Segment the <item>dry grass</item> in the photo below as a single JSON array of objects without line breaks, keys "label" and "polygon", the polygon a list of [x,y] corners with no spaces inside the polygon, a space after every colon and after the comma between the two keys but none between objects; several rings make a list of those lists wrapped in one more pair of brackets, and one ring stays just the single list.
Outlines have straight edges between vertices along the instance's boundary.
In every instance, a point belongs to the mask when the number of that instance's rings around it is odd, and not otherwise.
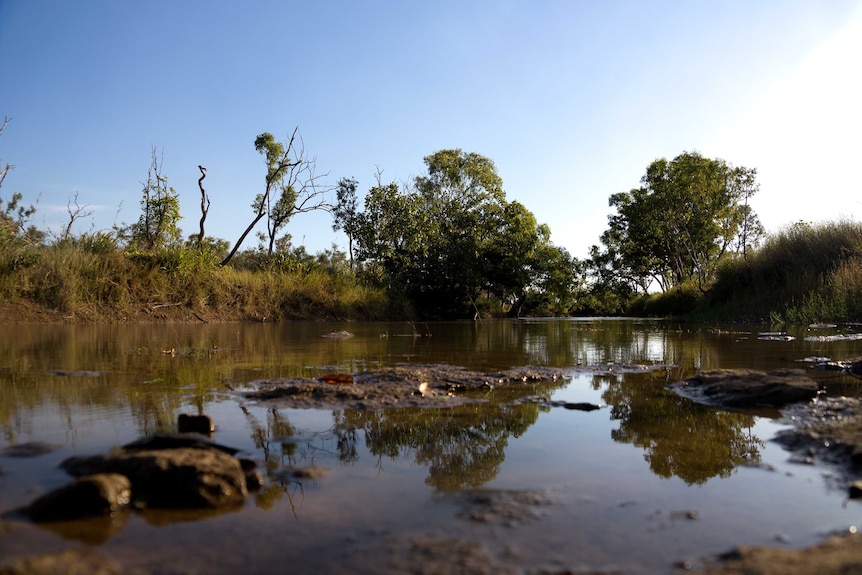
[{"label": "dry grass", "polygon": [[381,319],[389,312],[389,301],[382,291],[362,285],[351,272],[320,267],[298,271],[237,269],[217,266],[217,258],[190,248],[172,247],[152,254],[116,249],[109,237],[85,237],[48,246],[0,246],[0,296],[8,302],[37,306],[72,320],[110,321],[119,319],[200,317],[228,320],[273,320],[312,318],[337,319]]}]

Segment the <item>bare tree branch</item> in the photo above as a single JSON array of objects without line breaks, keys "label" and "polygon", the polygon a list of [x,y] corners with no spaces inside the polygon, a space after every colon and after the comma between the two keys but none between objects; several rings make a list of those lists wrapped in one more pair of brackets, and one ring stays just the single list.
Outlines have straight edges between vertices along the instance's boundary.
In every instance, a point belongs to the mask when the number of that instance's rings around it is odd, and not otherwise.
[{"label": "bare tree branch", "polygon": [[[2,187],[3,182],[9,171],[14,170],[14,165],[7,163],[0,170],[0,187]],[[0,125],[0,136],[4,132],[9,122],[12,118],[5,116],[3,122],[1,127]]]},{"label": "bare tree branch", "polygon": [[198,167],[202,174],[198,181],[198,184],[202,195],[201,202],[201,210],[202,214],[199,225],[200,229],[197,241],[199,247],[202,243],[205,235],[205,222],[210,206],[210,200],[203,186],[203,181],[207,174],[206,168],[200,165]]},{"label": "bare tree branch", "polygon": [[[71,235],[71,231],[73,226],[78,219],[89,217],[93,214],[93,210],[85,210],[89,207],[88,203],[82,206],[78,204],[78,197],[79,193],[76,191],[74,195],[74,200],[70,199],[67,203],[67,211],[69,215],[69,221],[61,238],[63,240],[68,239]],[[71,208],[72,201],[74,201],[75,208]]]}]

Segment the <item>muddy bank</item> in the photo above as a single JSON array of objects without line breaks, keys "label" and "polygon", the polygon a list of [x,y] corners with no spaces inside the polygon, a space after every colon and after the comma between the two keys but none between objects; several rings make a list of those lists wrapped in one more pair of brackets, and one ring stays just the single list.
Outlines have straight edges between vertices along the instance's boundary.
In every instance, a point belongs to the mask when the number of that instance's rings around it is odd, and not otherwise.
[{"label": "muddy bank", "polygon": [[821,544],[807,549],[795,550],[761,547],[742,546],[719,557],[699,575],[844,575],[862,573],[862,535],[854,532],[831,537]]}]

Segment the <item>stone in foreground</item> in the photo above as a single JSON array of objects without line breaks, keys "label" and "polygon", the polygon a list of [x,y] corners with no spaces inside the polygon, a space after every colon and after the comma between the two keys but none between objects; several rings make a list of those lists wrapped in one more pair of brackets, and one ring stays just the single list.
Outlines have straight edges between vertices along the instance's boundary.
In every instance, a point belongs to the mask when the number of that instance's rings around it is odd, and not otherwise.
[{"label": "stone in foreground", "polygon": [[78,519],[78,518],[110,514],[128,505],[131,495],[131,483],[124,475],[105,473],[81,477],[74,481],[42,496],[32,503],[27,510],[28,515],[35,521],[39,522]]},{"label": "stone in foreground", "polygon": [[72,458],[64,462],[63,466],[71,475],[78,476],[99,473],[117,473],[128,477],[131,482],[135,505],[153,508],[214,508],[229,505],[241,504],[247,495],[245,473],[238,459],[221,451],[192,448],[175,448],[177,449],[143,450],[130,452],[122,451],[106,455]]}]

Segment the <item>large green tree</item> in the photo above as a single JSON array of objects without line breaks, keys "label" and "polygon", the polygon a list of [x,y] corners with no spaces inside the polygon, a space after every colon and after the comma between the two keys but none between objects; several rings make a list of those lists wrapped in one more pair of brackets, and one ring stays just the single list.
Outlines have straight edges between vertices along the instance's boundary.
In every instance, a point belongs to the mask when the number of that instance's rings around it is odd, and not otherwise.
[{"label": "large green tree", "polygon": [[762,227],[748,204],[749,198],[757,191],[756,170],[728,165],[724,160],[706,158],[695,152],[685,152],[672,160],[660,159],[649,165],[639,188],[611,196],[609,203],[617,212],[609,216],[609,227],[600,238],[605,249],[593,248],[594,273],[600,276],[615,275],[619,281],[645,291],[654,280],[662,290],[693,280],[702,291],[714,277],[717,263],[726,254],[734,249],[741,253],[760,239]]},{"label": "large green tree", "polygon": [[505,305],[517,314],[529,294],[553,284],[561,277],[571,277],[565,273],[554,275],[548,266],[556,265],[571,271],[571,258],[550,243],[550,229],[538,224],[534,216],[520,202],[507,202],[500,178],[492,161],[476,153],[466,153],[459,149],[445,149],[426,157],[427,174],[417,177],[410,188],[403,189],[394,183],[372,187],[365,199],[365,210],[356,215],[357,260],[364,264],[366,273],[375,271],[387,286],[404,294],[422,314],[440,316],[464,315],[478,312],[477,301],[482,294],[487,295]]}]

